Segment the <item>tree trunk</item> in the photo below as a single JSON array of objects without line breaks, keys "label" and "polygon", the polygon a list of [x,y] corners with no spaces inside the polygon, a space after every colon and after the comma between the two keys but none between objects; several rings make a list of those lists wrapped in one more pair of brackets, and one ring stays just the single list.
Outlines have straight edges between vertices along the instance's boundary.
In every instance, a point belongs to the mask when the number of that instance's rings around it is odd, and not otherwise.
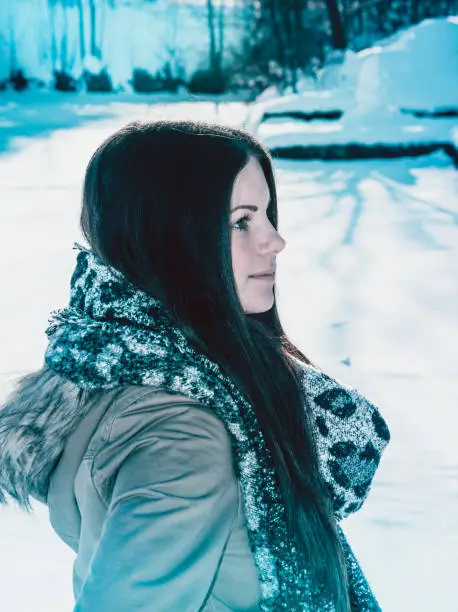
[{"label": "tree trunk", "polygon": [[209,62],[211,71],[215,73],[219,71],[219,65],[216,49],[216,36],[215,32],[214,9],[213,0],[207,0],[207,17],[209,36]]},{"label": "tree trunk", "polygon": [[343,25],[343,22],[339,7],[338,0],[326,0],[329,18],[331,26],[332,36],[334,48],[344,50],[347,48],[347,43],[346,36]]},{"label": "tree trunk", "polygon": [[79,36],[80,56],[82,62],[86,55],[85,33],[84,20],[84,11],[83,7],[82,0],[77,0],[77,4],[79,16]]},{"label": "tree trunk", "polygon": [[100,59],[100,52],[97,45],[97,13],[96,9],[95,0],[89,0],[90,22],[90,54]]},{"label": "tree trunk", "polygon": [[285,48],[283,34],[283,30],[281,20],[281,14],[279,8],[280,8],[275,0],[271,0],[268,4],[269,8],[272,28],[272,33],[276,46],[277,53],[276,54],[276,59],[278,63],[281,67],[284,67],[286,63],[285,58]]},{"label": "tree trunk", "polygon": [[68,22],[67,5],[66,0],[62,0],[62,6],[63,26],[63,30],[61,38],[60,51],[60,60],[61,68],[62,72],[67,73],[68,69]]},{"label": "tree trunk", "polygon": [[13,23],[13,14],[12,9],[10,3],[9,7],[8,20],[9,40],[10,62],[10,78],[13,78],[16,73],[17,69],[17,55],[16,50],[15,29]]},{"label": "tree trunk", "polygon": [[301,68],[305,68],[306,62],[304,57],[302,44],[303,18],[304,5],[303,0],[293,0],[291,10],[291,47],[292,51],[291,62],[291,74],[292,80],[291,84],[294,92],[297,92],[297,84],[298,70]]},{"label": "tree trunk", "polygon": [[224,13],[225,5],[225,0],[220,0],[219,8],[218,13],[218,58],[220,69],[222,69],[223,65],[224,50],[225,36],[225,11]]},{"label": "tree trunk", "polygon": [[55,7],[50,4],[48,5],[50,24],[51,22],[51,61],[53,73],[56,69],[57,59],[57,46],[55,28]]}]

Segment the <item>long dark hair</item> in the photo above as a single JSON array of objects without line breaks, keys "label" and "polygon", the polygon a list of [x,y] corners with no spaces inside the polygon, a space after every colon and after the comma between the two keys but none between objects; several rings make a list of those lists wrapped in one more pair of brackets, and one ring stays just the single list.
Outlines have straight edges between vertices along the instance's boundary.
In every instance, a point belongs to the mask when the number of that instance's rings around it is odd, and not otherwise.
[{"label": "long dark hair", "polygon": [[325,594],[332,598],[338,612],[347,612],[349,608],[346,568],[328,492],[320,476],[312,424],[292,357],[310,364],[306,356],[289,341],[281,325],[275,303],[268,312],[248,315],[243,310],[238,298],[232,270],[229,216],[232,188],[237,175],[252,156],[259,161],[269,187],[271,199],[267,213],[274,227],[278,227],[276,190],[271,159],[267,150],[252,136],[243,130],[199,122],[183,121],[132,122],[108,138],[93,155],[87,168],[84,185],[81,226],[88,243],[103,261],[122,272],[131,283],[163,302],[190,342],[222,367],[253,405],[273,459],[288,515],[288,528],[309,559],[316,580],[324,585]]}]

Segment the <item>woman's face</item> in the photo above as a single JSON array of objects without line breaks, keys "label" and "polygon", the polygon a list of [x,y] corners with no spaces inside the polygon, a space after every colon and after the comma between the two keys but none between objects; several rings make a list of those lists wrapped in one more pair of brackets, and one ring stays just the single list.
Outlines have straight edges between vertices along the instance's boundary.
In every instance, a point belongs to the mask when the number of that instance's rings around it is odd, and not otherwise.
[{"label": "woman's face", "polygon": [[[244,312],[248,314],[265,312],[273,306],[276,259],[277,254],[284,249],[286,243],[268,219],[267,212],[270,196],[269,188],[260,164],[255,158],[251,157],[248,162],[236,177],[232,193],[230,214],[232,266],[238,295]],[[264,273],[271,276],[258,276]]]}]

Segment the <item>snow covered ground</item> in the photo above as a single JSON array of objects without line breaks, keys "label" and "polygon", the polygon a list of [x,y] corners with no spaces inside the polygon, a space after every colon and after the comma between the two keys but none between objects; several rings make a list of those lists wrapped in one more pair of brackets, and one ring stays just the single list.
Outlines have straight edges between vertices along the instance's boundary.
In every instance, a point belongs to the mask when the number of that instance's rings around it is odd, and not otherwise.
[{"label": "snow covered ground", "polygon": [[458,122],[457,117],[449,118],[421,119],[401,113],[395,110],[384,110],[375,109],[363,114],[357,109],[346,113],[339,121],[316,120],[312,122],[289,119],[274,118],[260,124],[256,133],[268,148],[272,150],[290,147],[299,147],[306,148],[313,145],[326,146],[354,144],[369,146],[390,145],[394,147],[418,145],[428,145],[433,143],[452,144],[451,130]]},{"label": "snow covered ground", "polygon": [[[392,440],[384,456],[368,501],[360,512],[342,523],[383,608],[386,612],[458,611],[454,583],[458,566],[458,407],[458,174],[445,154],[437,153],[427,157],[392,161],[321,162],[278,161],[275,166],[279,188],[280,230],[288,243],[278,260],[278,299],[285,326],[294,341],[316,362],[344,382],[357,387],[379,405],[391,428]],[[0,397],[4,397],[16,375],[41,366],[46,341],[44,333],[49,312],[67,302],[69,278],[74,264],[73,240],[81,240],[78,225],[80,191],[85,164],[100,141],[119,126],[137,117],[193,117],[240,124],[246,111],[241,103],[179,102],[163,97],[148,98],[76,97],[31,99],[0,97],[2,127],[0,141],[0,338]],[[30,517],[12,508],[0,509],[0,568],[3,608],[9,612],[61,612],[72,608],[71,579],[73,553],[55,536],[47,522],[47,508],[36,503],[36,513]]]},{"label": "snow covered ground", "polygon": [[[258,101],[252,104],[245,123],[246,128],[256,133],[271,150],[291,147],[326,146],[356,144],[372,147],[382,144],[392,147],[414,145],[445,144],[453,142],[451,130],[457,125],[458,93],[458,16],[427,20],[398,32],[370,48],[359,52],[347,51],[341,64],[330,63],[325,66],[313,89],[295,94],[275,97],[271,90],[261,95]],[[320,120],[305,121],[303,116],[332,111],[343,113],[338,120]],[[453,111],[455,117],[416,117],[415,112],[430,114]],[[296,117],[301,113],[302,119]]]},{"label": "snow covered ground", "polygon": [[458,83],[454,75],[458,67],[458,16],[450,16],[426,19],[419,23],[399,30],[390,36],[377,42],[371,47],[357,52],[347,51],[343,65],[330,62],[321,72],[320,83],[324,89],[337,88],[349,92],[377,95],[380,105],[391,104],[397,108],[431,111],[456,108],[458,101]]}]

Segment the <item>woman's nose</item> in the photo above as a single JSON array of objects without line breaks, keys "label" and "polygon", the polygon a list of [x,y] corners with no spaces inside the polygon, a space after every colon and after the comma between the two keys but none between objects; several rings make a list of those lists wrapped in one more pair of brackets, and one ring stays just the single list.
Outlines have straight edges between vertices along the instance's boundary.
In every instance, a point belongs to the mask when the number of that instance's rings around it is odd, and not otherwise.
[{"label": "woman's nose", "polygon": [[272,227],[272,231],[265,237],[265,239],[260,246],[260,250],[264,252],[269,252],[278,253],[282,251],[286,246],[286,242],[276,229]]}]

